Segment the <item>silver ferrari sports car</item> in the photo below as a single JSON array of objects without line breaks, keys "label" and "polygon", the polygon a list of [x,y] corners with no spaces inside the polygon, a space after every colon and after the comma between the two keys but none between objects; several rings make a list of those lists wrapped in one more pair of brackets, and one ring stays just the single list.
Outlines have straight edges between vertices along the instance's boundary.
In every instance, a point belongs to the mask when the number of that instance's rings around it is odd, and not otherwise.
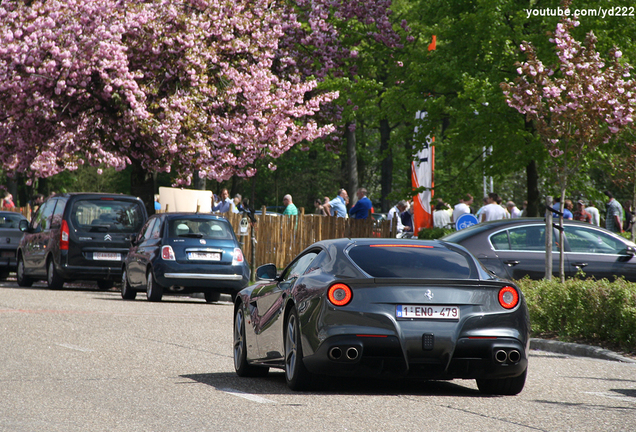
[{"label": "silver ferrari sports car", "polygon": [[428,379],[476,379],[479,390],[487,394],[515,395],[522,391],[526,379],[530,324],[523,294],[511,281],[496,277],[463,247],[446,242],[391,239],[338,239],[318,242],[303,250],[280,274],[272,263],[257,268],[257,282],[239,292],[234,305],[234,363],[238,376],[264,376],[271,367],[284,369],[288,386],[294,390],[310,389],[318,376],[416,376]]}]

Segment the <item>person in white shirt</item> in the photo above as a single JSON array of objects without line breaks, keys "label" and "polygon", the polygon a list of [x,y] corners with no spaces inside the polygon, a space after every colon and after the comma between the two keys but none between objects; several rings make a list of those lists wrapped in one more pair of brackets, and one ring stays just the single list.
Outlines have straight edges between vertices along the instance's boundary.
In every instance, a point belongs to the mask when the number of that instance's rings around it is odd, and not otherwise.
[{"label": "person in white shirt", "polygon": [[397,203],[396,205],[391,208],[387,214],[387,218],[390,222],[390,229],[392,229],[392,225],[394,218],[397,220],[396,233],[402,233],[404,229],[404,226],[401,220],[401,213],[407,210],[408,205],[406,201],[402,200]]},{"label": "person in white shirt", "polygon": [[489,193],[488,198],[489,204],[484,207],[481,213],[481,222],[503,219],[509,217],[507,211],[500,205],[496,203],[501,198],[495,193]]},{"label": "person in white shirt", "polygon": [[585,206],[585,210],[591,215],[592,219],[591,223],[597,225],[595,226],[600,226],[600,217],[599,210],[595,207],[593,202],[591,200],[586,208]]},{"label": "person in white shirt", "polygon": [[451,216],[446,206],[443,202],[438,202],[433,213],[434,228],[450,228],[452,225],[451,220]]},{"label": "person in white shirt", "polygon": [[467,214],[471,213],[470,205],[474,204],[473,203],[473,198],[471,194],[467,194],[463,199],[460,199],[460,202],[454,206],[453,214],[452,217],[452,221],[455,222],[464,214]]},{"label": "person in white shirt", "polygon": [[513,201],[508,201],[506,205],[506,207],[509,213],[511,218],[516,218],[521,217],[522,211],[517,207]]}]

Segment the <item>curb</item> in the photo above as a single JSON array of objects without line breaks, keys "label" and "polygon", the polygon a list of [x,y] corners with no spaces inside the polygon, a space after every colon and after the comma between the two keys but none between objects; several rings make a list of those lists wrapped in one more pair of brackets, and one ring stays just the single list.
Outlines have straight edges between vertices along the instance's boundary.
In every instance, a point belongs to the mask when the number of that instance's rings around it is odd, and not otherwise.
[{"label": "curb", "polygon": [[530,338],[530,349],[563,354],[572,356],[593,358],[620,362],[636,364],[636,360],[622,356],[612,351],[598,347],[587,345],[535,338]]}]

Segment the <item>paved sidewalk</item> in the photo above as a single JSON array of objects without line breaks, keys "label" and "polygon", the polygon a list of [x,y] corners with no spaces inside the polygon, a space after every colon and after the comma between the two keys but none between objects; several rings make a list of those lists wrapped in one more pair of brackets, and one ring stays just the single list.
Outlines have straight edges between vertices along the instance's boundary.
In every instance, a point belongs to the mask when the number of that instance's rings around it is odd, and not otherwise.
[{"label": "paved sidewalk", "polygon": [[530,338],[530,349],[563,354],[572,356],[587,357],[621,362],[630,363],[636,363],[635,359],[629,358],[609,350],[594,346],[572,343],[534,338]]}]

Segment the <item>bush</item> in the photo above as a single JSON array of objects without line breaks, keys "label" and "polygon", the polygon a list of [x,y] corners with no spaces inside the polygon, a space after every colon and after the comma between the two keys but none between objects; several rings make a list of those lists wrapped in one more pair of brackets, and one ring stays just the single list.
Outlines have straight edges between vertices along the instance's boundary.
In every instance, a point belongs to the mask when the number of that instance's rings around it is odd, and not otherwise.
[{"label": "bush", "polygon": [[436,228],[426,228],[421,230],[418,234],[418,239],[427,240],[431,240],[438,239],[442,237],[455,231],[454,229]]},{"label": "bush", "polygon": [[527,278],[516,282],[525,295],[529,310],[533,335],[556,336],[571,340],[584,340],[592,342],[606,342],[627,351],[636,350],[636,284],[628,282],[621,278],[615,281],[587,279],[586,280],[570,279],[563,283],[557,280],[548,281],[544,280],[536,281]]}]

